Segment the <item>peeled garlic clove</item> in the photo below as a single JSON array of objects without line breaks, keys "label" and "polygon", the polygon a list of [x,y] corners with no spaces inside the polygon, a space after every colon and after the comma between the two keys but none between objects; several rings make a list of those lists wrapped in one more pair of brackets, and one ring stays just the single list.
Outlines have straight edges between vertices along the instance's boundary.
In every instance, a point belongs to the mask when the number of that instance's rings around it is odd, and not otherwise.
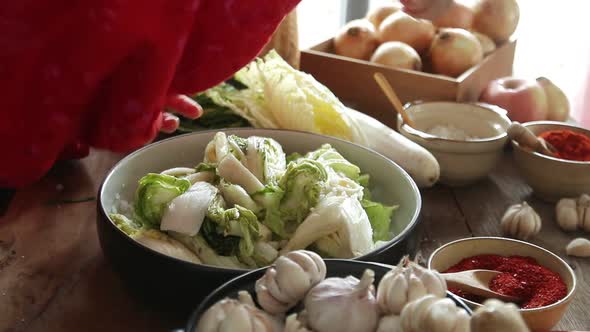
[{"label": "peeled garlic clove", "polygon": [[523,332],[528,332],[529,330],[521,316],[517,307],[511,303],[504,303],[498,300],[491,299],[484,302],[483,306],[479,307],[474,313],[471,319],[471,332],[493,332],[500,331]]},{"label": "peeled garlic clove", "polygon": [[578,226],[580,228],[587,232],[590,232],[590,195],[582,194],[578,200],[577,204]]},{"label": "peeled garlic clove", "polygon": [[558,225],[565,231],[575,231],[578,227],[578,220],[577,201],[573,199],[567,198],[559,200],[556,206],[556,217]]},{"label": "peeled garlic clove", "polygon": [[502,232],[518,239],[525,240],[537,234],[541,228],[541,220],[538,214],[525,201],[521,204],[517,204],[509,207],[502,218],[501,223]]},{"label": "peeled garlic clove", "polygon": [[582,238],[577,238],[573,240],[567,245],[566,250],[567,254],[571,256],[584,257],[590,257],[590,242],[588,239]]},{"label": "peeled garlic clove", "polygon": [[378,327],[376,332],[403,332],[401,325],[401,320],[400,316],[394,315],[390,315],[388,316],[384,316],[380,319]]}]

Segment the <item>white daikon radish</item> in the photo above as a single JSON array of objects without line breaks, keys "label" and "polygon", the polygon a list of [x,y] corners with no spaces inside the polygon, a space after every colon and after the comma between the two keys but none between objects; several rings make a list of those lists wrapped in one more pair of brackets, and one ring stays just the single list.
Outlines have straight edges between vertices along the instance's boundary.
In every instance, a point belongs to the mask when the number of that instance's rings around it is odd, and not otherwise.
[{"label": "white daikon radish", "polygon": [[438,181],[440,174],[440,168],[438,163],[434,156],[427,150],[421,146],[413,142],[375,119],[365,114],[351,109],[346,109],[349,116],[357,122],[358,126],[364,133],[366,138],[366,142],[354,142],[361,144],[378,152],[397,163],[401,167],[411,176],[419,187],[431,187]]}]

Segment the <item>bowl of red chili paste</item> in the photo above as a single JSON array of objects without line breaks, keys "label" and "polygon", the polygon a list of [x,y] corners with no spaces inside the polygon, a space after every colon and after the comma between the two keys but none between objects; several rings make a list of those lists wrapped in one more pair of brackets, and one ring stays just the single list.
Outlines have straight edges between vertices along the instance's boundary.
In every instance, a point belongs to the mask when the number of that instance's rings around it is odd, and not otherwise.
[{"label": "bowl of red chili paste", "polygon": [[547,121],[535,121],[522,124],[535,134],[553,145],[557,151],[557,155],[553,157],[541,154],[520,146],[517,142],[512,141],[514,160],[522,176],[533,190],[535,195],[547,201],[553,202],[565,197],[576,197],[588,191],[590,187],[590,130],[577,126],[561,122]]},{"label": "bowl of red chili paste", "polygon": [[[456,272],[475,269],[489,269],[503,272],[490,282],[490,288],[498,292],[519,297],[523,299],[518,305],[525,321],[532,331],[547,331],[557,324],[565,312],[574,294],[576,287],[576,279],[573,271],[566,262],[556,255],[547,250],[535,245],[517,240],[495,237],[475,237],[458,240],[442,246],[433,253],[429,260],[429,268],[444,272]],[[467,304],[473,308],[480,306],[484,299],[479,297],[456,290],[450,289],[464,299]]]}]

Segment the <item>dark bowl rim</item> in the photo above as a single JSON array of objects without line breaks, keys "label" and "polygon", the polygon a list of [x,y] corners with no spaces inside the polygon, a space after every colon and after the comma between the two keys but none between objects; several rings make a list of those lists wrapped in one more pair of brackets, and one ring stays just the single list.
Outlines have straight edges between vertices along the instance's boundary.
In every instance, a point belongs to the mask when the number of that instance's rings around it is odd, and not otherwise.
[{"label": "dark bowl rim", "polygon": [[[205,311],[208,308],[203,308],[207,303],[219,293],[224,291],[228,287],[250,277],[251,275],[260,273],[262,271],[267,269],[269,267],[261,267],[235,277],[216,288],[199,303],[192,312],[187,322],[184,330],[178,330],[185,332],[192,332],[196,326],[200,317]],[[377,262],[372,262],[347,259],[335,259],[329,258],[324,260],[327,266],[331,262],[341,264],[361,265],[367,268],[383,268],[391,270],[394,266]],[[470,315],[472,315],[472,310],[463,299],[447,290],[447,298],[450,298]]]},{"label": "dark bowl rim", "polygon": [[111,227],[130,244],[145,251],[146,253],[175,261],[181,264],[206,271],[215,272],[219,272],[246,273],[257,269],[252,269],[230,268],[204,264],[197,264],[163,254],[142,245],[126,234],[113,223],[107,212],[102,199],[103,195],[104,185],[122,164],[135,155],[143,153],[153,146],[161,144],[187,136],[195,136],[222,131],[251,131],[253,130],[267,132],[289,132],[315,136],[319,138],[326,138],[342,142],[344,144],[351,145],[375,155],[399,170],[408,181],[415,195],[417,208],[411,218],[408,224],[404,230],[380,247],[371,251],[364,255],[353,258],[356,261],[363,261],[369,257],[378,255],[394,246],[407,238],[418,225],[422,206],[422,199],[420,191],[412,177],[400,166],[390,159],[378,152],[358,144],[335,137],[303,131],[296,130],[274,129],[246,127],[241,128],[234,128],[212,129],[183,134],[178,135],[157,141],[140,148],[127,155],[116,163],[108,172],[99,187],[97,197],[97,208],[100,214],[99,217]]}]

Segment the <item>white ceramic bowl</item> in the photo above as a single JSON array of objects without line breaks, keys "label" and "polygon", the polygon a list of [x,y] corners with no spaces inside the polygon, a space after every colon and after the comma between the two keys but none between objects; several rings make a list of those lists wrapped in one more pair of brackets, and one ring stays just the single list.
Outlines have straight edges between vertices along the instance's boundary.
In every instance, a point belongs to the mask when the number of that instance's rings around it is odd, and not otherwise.
[{"label": "white ceramic bowl", "polygon": [[[546,201],[553,202],[565,197],[577,197],[584,193],[590,193],[590,162],[584,162],[565,160],[551,157],[522,148],[518,143],[512,140],[513,152],[513,156],[516,164],[525,180],[534,191],[535,195]],[[535,121],[522,124],[537,135],[549,130],[569,130],[585,134],[590,137],[590,130],[560,122],[546,121]]]},{"label": "white ceramic bowl", "polygon": [[[520,313],[527,324],[532,331],[549,331],[559,322],[573,298],[576,288],[576,277],[570,266],[558,256],[543,248],[523,241],[497,237],[475,237],[457,240],[444,245],[437,249],[431,256],[427,266],[438,271],[445,271],[465,258],[482,254],[494,254],[504,256],[510,256],[515,255],[532,257],[540,264],[559,274],[568,288],[568,292],[565,298],[551,305],[532,309],[520,309]],[[481,304],[461,298],[470,306],[475,309]]]},{"label": "white ceramic bowl", "polygon": [[[419,102],[407,104],[405,109],[409,117],[414,121],[416,128],[412,128],[404,123],[402,117],[398,116],[398,129],[401,134],[422,146],[431,152],[440,164],[440,182],[449,185],[455,186],[466,185],[477,181],[485,177],[493,170],[503,153],[503,148],[508,140],[506,131],[511,122],[506,115],[506,111],[496,106],[478,103],[436,102]],[[476,139],[461,140],[442,138],[427,133],[431,128],[441,125],[451,125],[465,132]]]}]

